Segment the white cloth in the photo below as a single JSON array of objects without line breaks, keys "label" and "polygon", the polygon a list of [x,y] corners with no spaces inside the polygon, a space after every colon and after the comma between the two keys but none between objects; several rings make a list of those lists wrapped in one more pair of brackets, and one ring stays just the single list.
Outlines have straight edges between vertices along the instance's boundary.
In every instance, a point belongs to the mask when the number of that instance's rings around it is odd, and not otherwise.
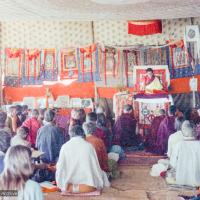
[{"label": "white cloth", "polygon": [[6,196],[8,197],[3,197],[3,200],[42,200],[44,199],[43,194],[41,190],[41,189],[40,185],[36,182],[31,180],[28,180],[25,184],[25,186],[23,190],[19,191],[18,192],[18,196],[16,197]]},{"label": "white cloth", "polygon": [[11,146],[22,145],[27,147],[31,147],[30,143],[27,141],[22,139],[19,135],[15,135],[11,140]]},{"label": "white cloth", "polygon": [[168,141],[168,147],[167,156],[170,158],[172,154],[173,150],[175,146],[175,145],[184,140],[184,138],[181,130],[176,132],[175,133],[170,135]]},{"label": "white cloth", "polygon": [[56,168],[57,169],[56,174],[56,179],[57,185],[62,191],[66,191],[66,189],[69,183],[76,184],[84,184],[95,187],[98,189],[102,189],[105,186],[110,186],[107,176],[105,172],[101,170],[96,153],[96,152],[93,146],[82,138],[80,137],[73,137],[66,143],[62,146]]},{"label": "white cloth", "polygon": [[189,141],[185,140],[186,141],[182,141],[177,144],[176,145],[175,149],[170,159],[170,162],[171,166],[175,169],[176,173],[176,184],[182,185],[193,186],[200,186],[200,141],[193,140]]}]

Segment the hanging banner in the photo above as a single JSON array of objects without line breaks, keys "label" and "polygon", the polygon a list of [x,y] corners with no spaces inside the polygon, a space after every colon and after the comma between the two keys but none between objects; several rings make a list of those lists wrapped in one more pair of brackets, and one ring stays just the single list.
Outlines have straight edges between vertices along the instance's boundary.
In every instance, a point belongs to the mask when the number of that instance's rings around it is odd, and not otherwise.
[{"label": "hanging banner", "polygon": [[188,50],[185,48],[183,40],[181,40],[172,45],[170,45],[170,59],[172,64],[171,65],[171,71],[170,69],[171,78],[175,78],[186,77],[192,76],[193,72],[193,70],[189,63],[190,57]]},{"label": "hanging banner", "polygon": [[[118,60],[120,55],[118,55],[117,56],[117,50],[114,48],[108,47],[104,47],[106,48],[101,49],[101,74],[104,80],[104,84],[107,85],[107,79],[113,78],[117,78],[119,75],[119,62],[117,62],[116,57],[118,56]],[[119,51],[118,53],[119,54]]]},{"label": "hanging banner", "polygon": [[62,49],[60,53],[61,64],[61,68],[60,75],[61,80],[68,79],[78,79],[78,69],[76,59],[76,50],[74,49]]},{"label": "hanging banner", "polygon": [[143,50],[143,59],[144,63],[142,64],[147,65],[168,65],[169,63],[168,59],[169,57],[169,47],[163,47],[159,48],[160,47],[156,48],[151,48]]},{"label": "hanging banner", "polygon": [[11,48],[6,48],[5,51],[5,74],[4,85],[11,86],[15,86],[15,87],[20,85],[21,78],[22,72],[22,67],[23,53],[24,53],[23,49]]},{"label": "hanging banner", "polygon": [[41,77],[40,78],[44,81],[56,81],[58,77],[58,72],[56,58],[57,58],[56,51],[55,49],[44,49],[43,52],[43,62],[40,74],[41,74]]},{"label": "hanging banner", "polygon": [[23,72],[22,81],[22,85],[28,85],[41,84],[41,82],[39,80],[40,73],[41,59],[41,53],[39,49],[26,49],[25,52],[25,62]]},{"label": "hanging banner", "polygon": [[98,81],[100,80],[99,67],[99,62],[98,49],[95,43],[92,45],[88,47],[82,48],[77,49],[78,70],[78,78],[79,82],[89,82]]},{"label": "hanging banner", "polygon": [[132,76],[133,78],[133,71],[134,67],[141,64],[140,57],[140,51],[130,50],[123,50],[124,62],[125,82],[126,80],[125,87],[126,85],[128,87],[133,86],[133,81]]}]

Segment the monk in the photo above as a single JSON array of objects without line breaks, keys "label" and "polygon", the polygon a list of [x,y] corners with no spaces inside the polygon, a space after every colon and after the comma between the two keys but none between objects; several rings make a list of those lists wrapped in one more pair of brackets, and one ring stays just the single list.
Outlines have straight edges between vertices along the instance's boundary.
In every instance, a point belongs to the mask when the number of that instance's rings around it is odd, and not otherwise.
[{"label": "monk", "polygon": [[123,147],[131,147],[138,146],[139,144],[139,140],[136,134],[136,121],[134,117],[133,116],[133,107],[130,105],[125,105],[123,109],[123,113],[122,114],[117,120],[114,125],[113,130],[113,144],[122,146]]},{"label": "monk", "polygon": [[175,128],[175,121],[176,107],[172,105],[169,109],[169,115],[167,116],[162,120],[158,129],[158,133],[157,137],[156,146],[157,146],[156,153],[163,155],[167,152],[167,148],[168,140],[169,136],[176,131]]},{"label": "monk", "polygon": [[147,68],[146,71],[146,76],[144,78],[143,89],[144,87],[145,93],[153,94],[157,92],[155,91],[161,91],[163,90],[163,86],[160,81],[159,78],[154,75],[153,70],[152,68]]},{"label": "monk", "polygon": [[145,144],[146,150],[150,152],[154,152],[155,147],[156,143],[158,130],[161,122],[165,117],[166,115],[165,116],[165,111],[164,109],[160,109],[159,111],[159,115],[154,118],[151,124],[151,126],[149,130],[149,134],[147,136]]}]

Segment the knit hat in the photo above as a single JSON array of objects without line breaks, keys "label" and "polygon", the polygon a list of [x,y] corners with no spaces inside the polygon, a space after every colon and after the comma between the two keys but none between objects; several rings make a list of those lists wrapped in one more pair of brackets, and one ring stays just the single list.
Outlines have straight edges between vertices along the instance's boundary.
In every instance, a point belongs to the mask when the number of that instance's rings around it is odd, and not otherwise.
[{"label": "knit hat", "polygon": [[190,138],[195,138],[196,134],[189,121],[187,120],[185,120],[182,125],[181,128],[182,133],[185,139],[186,137],[187,139]]}]

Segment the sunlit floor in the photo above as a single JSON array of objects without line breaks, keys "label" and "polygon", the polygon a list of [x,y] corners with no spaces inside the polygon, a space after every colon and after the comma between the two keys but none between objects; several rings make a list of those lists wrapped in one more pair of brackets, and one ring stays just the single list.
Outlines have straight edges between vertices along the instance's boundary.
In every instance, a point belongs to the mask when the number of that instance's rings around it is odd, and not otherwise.
[{"label": "sunlit floor", "polygon": [[128,199],[133,200],[177,200],[179,199],[178,195],[194,195],[196,191],[180,189],[171,188],[166,185],[164,179],[160,178],[154,178],[149,175],[150,166],[124,166],[119,169],[123,172],[121,178],[114,181],[112,181],[112,186],[109,188],[105,188],[101,196],[93,197],[64,197],[57,193],[50,193],[45,195],[45,200],[56,200],[73,199],[80,200],[78,199],[99,200],[124,200]]}]

